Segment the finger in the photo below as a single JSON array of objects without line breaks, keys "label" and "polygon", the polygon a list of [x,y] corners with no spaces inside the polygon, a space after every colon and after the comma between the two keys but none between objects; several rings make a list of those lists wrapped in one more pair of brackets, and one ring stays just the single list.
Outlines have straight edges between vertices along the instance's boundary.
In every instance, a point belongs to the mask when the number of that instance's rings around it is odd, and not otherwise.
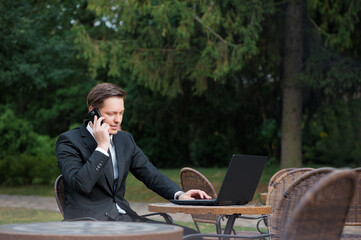
[{"label": "finger", "polygon": [[203,199],[207,198],[207,194],[203,191],[201,193],[201,199]]},{"label": "finger", "polygon": [[94,126],[98,126],[97,121],[98,123],[98,117],[95,115],[93,119],[93,124]]},{"label": "finger", "polygon": [[[102,116],[99,118],[100,125],[102,123],[102,121],[104,121],[105,120],[105,117]],[[104,123],[104,122],[103,123]]]},{"label": "finger", "polygon": [[201,199],[211,199],[211,198],[206,192],[202,191],[200,191],[199,195]]},{"label": "finger", "polygon": [[204,196],[204,198],[209,199],[213,198],[206,193],[207,192],[202,191]]}]

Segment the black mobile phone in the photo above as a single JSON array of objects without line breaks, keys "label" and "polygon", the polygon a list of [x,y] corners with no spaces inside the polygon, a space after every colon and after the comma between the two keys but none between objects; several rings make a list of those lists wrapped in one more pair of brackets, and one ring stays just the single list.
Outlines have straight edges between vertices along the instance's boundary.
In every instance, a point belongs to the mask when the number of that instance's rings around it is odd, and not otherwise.
[{"label": "black mobile phone", "polygon": [[[98,120],[101,116],[101,115],[98,109],[97,108],[93,108],[89,113],[88,111],[88,116],[90,120],[90,122],[91,120],[93,124],[94,122],[94,116],[97,116]],[[102,120],[101,123],[102,124],[105,122]]]}]

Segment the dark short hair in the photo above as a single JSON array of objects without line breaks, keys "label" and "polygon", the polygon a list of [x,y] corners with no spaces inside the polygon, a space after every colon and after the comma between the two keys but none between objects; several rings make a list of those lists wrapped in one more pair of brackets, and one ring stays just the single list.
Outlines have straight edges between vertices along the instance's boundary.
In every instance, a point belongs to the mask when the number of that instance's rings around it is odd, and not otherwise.
[{"label": "dark short hair", "polygon": [[93,87],[88,94],[87,99],[87,105],[88,107],[92,106],[95,108],[101,108],[105,99],[112,97],[116,97],[125,98],[126,94],[126,93],[123,89],[116,85],[112,83],[100,83]]}]

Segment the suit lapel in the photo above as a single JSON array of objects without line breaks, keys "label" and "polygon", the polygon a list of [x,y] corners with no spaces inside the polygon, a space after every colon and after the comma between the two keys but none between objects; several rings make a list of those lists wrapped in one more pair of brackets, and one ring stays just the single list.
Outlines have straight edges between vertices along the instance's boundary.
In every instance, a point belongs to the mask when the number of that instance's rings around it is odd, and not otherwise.
[{"label": "suit lapel", "polygon": [[[87,129],[86,129],[88,122],[86,122],[80,127],[81,134],[83,138],[85,146],[89,149],[90,155],[94,152],[97,146],[97,142]],[[113,170],[112,161],[110,158],[103,170],[107,183],[108,187],[109,187],[111,192],[113,192],[114,176]]]},{"label": "suit lapel", "polygon": [[88,122],[85,122],[80,128],[81,133],[85,146],[88,148],[90,153],[94,152],[97,146],[97,143],[93,136],[90,133],[86,128]]}]

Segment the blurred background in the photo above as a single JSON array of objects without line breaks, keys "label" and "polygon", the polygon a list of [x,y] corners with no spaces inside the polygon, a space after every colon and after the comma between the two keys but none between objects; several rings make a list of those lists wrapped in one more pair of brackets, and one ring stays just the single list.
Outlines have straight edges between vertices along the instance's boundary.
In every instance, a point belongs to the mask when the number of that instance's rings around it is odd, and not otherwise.
[{"label": "blurred background", "polygon": [[16,1],[2,0],[0,6],[0,184],[7,186],[34,184],[52,185],[59,174],[55,152],[55,143],[58,135],[81,124],[87,117],[86,95],[94,85],[101,82],[115,82],[128,92],[122,129],[132,133],[137,143],[158,168],[180,168],[185,166],[226,168],[233,153],[270,156],[268,166],[285,167],[297,167],[313,164],[341,167],[360,167],[361,155],[361,21],[361,2],[356,0],[319,0],[305,1],[251,0],[245,1],[217,0],[90,0]]}]

